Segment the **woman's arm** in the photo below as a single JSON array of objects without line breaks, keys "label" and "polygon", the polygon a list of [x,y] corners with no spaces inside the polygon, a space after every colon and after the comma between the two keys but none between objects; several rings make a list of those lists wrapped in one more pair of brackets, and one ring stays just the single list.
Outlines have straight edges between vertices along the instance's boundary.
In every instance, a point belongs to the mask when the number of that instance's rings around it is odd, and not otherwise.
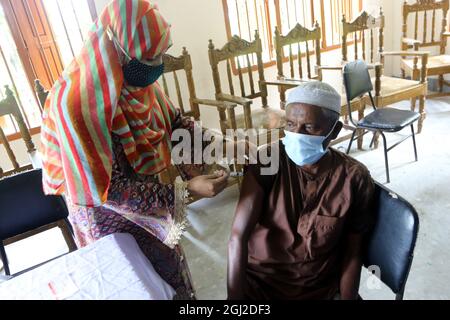
[{"label": "woman's arm", "polygon": [[164,243],[171,247],[177,244],[187,224],[186,215],[186,206],[188,195],[204,197],[213,197],[224,189],[227,183],[228,175],[224,172],[218,172],[211,175],[204,175],[193,178],[187,182],[177,181],[172,184],[163,184],[156,182],[147,181],[143,182],[124,178],[120,179],[112,179],[107,201],[104,206],[122,215],[145,229]]}]

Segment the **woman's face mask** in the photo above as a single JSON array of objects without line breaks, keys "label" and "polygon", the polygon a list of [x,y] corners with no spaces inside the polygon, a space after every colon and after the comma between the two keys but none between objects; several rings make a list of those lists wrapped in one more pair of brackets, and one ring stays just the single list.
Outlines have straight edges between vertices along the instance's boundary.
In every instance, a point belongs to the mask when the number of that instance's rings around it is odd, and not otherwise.
[{"label": "woman's face mask", "polygon": [[107,31],[110,37],[113,41],[116,47],[116,50],[119,49],[121,53],[122,58],[127,62],[123,64],[122,69],[124,77],[128,85],[139,87],[146,87],[156,82],[159,77],[163,74],[164,70],[164,65],[162,61],[162,53],[158,58],[151,61],[147,61],[143,62],[129,56],[112,33],[112,32],[109,28]]},{"label": "woman's face mask", "polygon": [[329,133],[325,136],[320,136],[297,133],[285,130],[285,136],[282,140],[287,154],[290,159],[299,166],[308,165],[314,164],[321,159],[323,155],[327,152],[327,148],[324,148],[323,145],[324,141],[332,134],[337,123],[337,121],[333,126]]},{"label": "woman's face mask", "polygon": [[162,62],[160,65],[154,66],[143,63],[134,58],[122,67],[124,77],[127,83],[130,85],[138,87],[146,87],[152,84],[163,74],[164,70],[164,65]]}]

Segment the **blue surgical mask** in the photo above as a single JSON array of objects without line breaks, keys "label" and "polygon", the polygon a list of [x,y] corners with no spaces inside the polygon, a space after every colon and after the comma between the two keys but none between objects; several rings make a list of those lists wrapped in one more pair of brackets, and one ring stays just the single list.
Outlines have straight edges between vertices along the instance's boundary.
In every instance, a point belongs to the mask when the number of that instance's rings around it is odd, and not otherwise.
[{"label": "blue surgical mask", "polygon": [[327,148],[322,147],[324,142],[329,136],[332,133],[337,121],[327,136],[319,136],[309,135],[291,132],[285,130],[285,136],[282,140],[285,147],[286,152],[288,156],[295,164],[299,166],[310,165],[315,163],[320,160],[327,151]]},{"label": "blue surgical mask", "polygon": [[157,66],[152,66],[141,62],[134,58],[122,67],[124,77],[127,83],[130,85],[138,87],[146,87],[152,84],[163,74],[164,70],[164,64]]}]

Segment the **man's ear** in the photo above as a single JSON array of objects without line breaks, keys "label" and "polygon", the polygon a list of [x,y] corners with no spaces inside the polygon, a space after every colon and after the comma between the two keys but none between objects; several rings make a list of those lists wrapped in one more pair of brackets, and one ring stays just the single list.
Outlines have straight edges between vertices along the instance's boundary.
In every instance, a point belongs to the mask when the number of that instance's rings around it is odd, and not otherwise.
[{"label": "man's ear", "polygon": [[332,140],[336,139],[343,127],[343,123],[340,121],[338,121],[334,127],[333,131],[331,132],[329,136],[323,143],[323,148],[326,149],[329,145]]},{"label": "man's ear", "polygon": [[332,140],[336,139],[343,127],[343,123],[340,121],[338,121],[335,126],[333,130],[333,131],[330,136],[331,140]]}]

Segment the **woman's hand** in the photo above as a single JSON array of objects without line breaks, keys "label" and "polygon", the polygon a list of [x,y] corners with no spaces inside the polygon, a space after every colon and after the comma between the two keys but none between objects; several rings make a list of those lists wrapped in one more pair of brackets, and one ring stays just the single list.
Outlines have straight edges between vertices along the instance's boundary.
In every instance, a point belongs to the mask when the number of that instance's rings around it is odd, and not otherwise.
[{"label": "woman's hand", "polygon": [[193,120],[189,117],[186,117],[182,115],[180,109],[176,109],[177,111],[177,113],[171,125],[172,125],[172,130],[175,130],[181,128],[187,128],[189,127],[189,123]]},{"label": "woman's hand", "polygon": [[221,170],[213,174],[207,175],[202,175],[195,177],[188,181],[187,189],[192,196],[207,197],[213,197],[222,191],[226,186],[229,175],[225,171]]}]

